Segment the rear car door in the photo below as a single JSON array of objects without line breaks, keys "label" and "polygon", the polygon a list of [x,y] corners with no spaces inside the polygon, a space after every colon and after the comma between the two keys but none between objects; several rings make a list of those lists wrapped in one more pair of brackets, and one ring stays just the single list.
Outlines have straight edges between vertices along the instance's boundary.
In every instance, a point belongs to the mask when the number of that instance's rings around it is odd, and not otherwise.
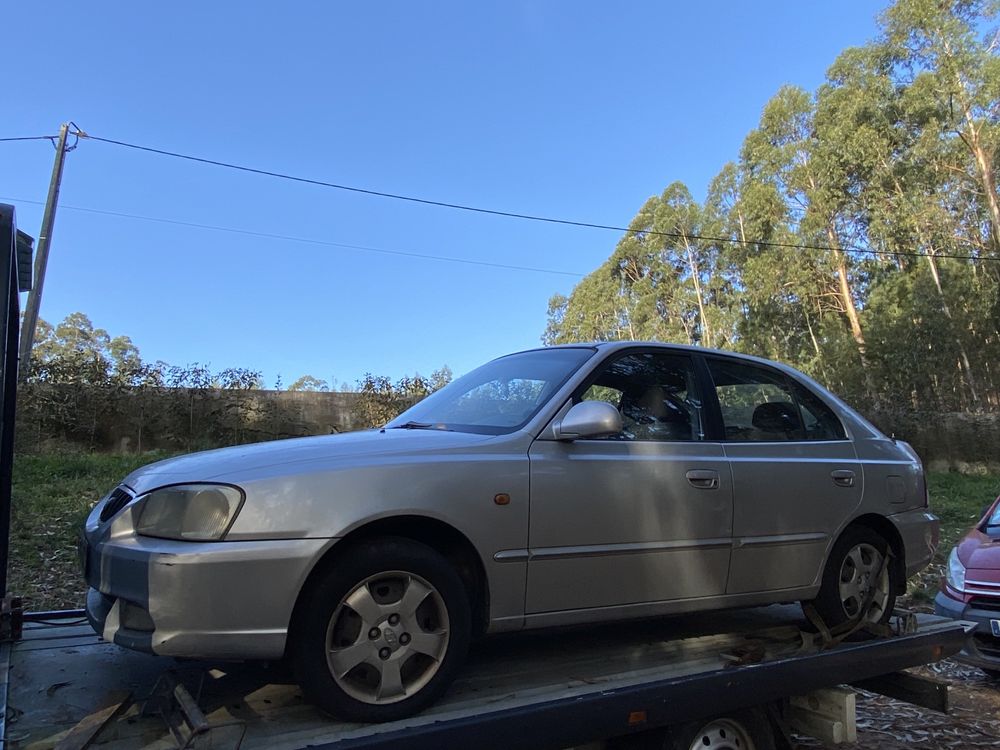
[{"label": "rear car door", "polygon": [[776,368],[733,358],[706,356],[722,421],[724,451],[730,463],[734,483],[733,548],[727,594],[800,588],[818,584],[826,552],[833,535],[861,502],[864,475],[853,444],[836,414],[814,393]]}]

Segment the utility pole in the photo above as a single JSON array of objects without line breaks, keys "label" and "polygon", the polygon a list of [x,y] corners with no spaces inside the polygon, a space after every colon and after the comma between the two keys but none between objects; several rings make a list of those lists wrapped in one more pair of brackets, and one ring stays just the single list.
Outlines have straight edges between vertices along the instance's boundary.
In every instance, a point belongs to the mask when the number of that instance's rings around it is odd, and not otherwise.
[{"label": "utility pole", "polygon": [[47,199],[44,210],[37,248],[34,270],[34,284],[28,295],[20,339],[20,380],[26,380],[29,371],[30,361],[41,301],[51,238],[57,206],[63,170],[69,124],[65,123],[60,127],[56,149],[56,154]]}]

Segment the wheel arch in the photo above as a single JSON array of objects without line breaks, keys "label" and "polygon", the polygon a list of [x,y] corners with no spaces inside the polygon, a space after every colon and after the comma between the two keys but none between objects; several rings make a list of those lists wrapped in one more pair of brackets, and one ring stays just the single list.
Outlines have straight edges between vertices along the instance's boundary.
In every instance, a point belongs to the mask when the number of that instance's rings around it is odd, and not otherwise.
[{"label": "wheel arch", "polygon": [[849,524],[842,529],[838,538],[853,527],[862,527],[870,529],[887,541],[893,554],[892,563],[894,576],[897,586],[897,595],[905,593],[906,587],[906,574],[905,547],[901,536],[895,525],[886,517],[876,514],[865,514],[851,520]]},{"label": "wheel arch", "polygon": [[290,630],[295,627],[300,609],[308,598],[308,592],[325,576],[341,555],[346,554],[351,548],[368,540],[381,537],[401,537],[424,544],[441,554],[454,568],[462,581],[470,602],[473,632],[476,637],[485,633],[489,620],[489,585],[482,559],[469,539],[460,531],[446,522],[428,516],[412,515],[400,515],[371,520],[356,527],[334,544],[317,560],[298,593],[289,625]]}]

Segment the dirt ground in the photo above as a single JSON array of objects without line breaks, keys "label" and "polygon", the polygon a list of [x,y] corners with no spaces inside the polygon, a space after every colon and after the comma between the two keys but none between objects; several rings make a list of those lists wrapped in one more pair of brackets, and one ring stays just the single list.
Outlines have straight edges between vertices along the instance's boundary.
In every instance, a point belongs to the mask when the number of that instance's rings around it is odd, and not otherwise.
[{"label": "dirt ground", "polygon": [[949,685],[950,713],[946,715],[866,692],[860,692],[857,697],[857,716],[858,740],[856,744],[829,746],[811,739],[797,739],[800,748],[828,748],[876,750],[973,750],[979,748],[1000,748],[1000,681],[992,679],[976,668],[963,665],[953,660],[946,660],[937,664],[912,670],[916,674],[941,680]]}]

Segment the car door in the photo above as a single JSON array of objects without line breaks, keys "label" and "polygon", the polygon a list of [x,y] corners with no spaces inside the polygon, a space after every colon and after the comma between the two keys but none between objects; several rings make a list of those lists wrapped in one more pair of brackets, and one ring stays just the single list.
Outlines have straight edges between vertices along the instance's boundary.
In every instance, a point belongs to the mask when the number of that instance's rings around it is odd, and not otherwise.
[{"label": "car door", "polygon": [[725,435],[724,448],[731,466],[734,486],[733,550],[727,594],[800,588],[818,584],[827,549],[834,534],[860,503],[864,476],[853,444],[833,411],[816,394],[775,368],[730,358],[711,356],[705,358],[712,377]]},{"label": "car door", "polygon": [[613,357],[579,388],[573,400],[600,399],[613,403],[623,415],[624,432],[604,439],[586,439],[567,442],[539,438],[529,450],[531,498],[526,608],[527,614],[625,605],[724,594],[729,566],[732,514],[732,483],[721,443],[705,441],[702,380],[692,356],[672,352],[636,350]]}]

